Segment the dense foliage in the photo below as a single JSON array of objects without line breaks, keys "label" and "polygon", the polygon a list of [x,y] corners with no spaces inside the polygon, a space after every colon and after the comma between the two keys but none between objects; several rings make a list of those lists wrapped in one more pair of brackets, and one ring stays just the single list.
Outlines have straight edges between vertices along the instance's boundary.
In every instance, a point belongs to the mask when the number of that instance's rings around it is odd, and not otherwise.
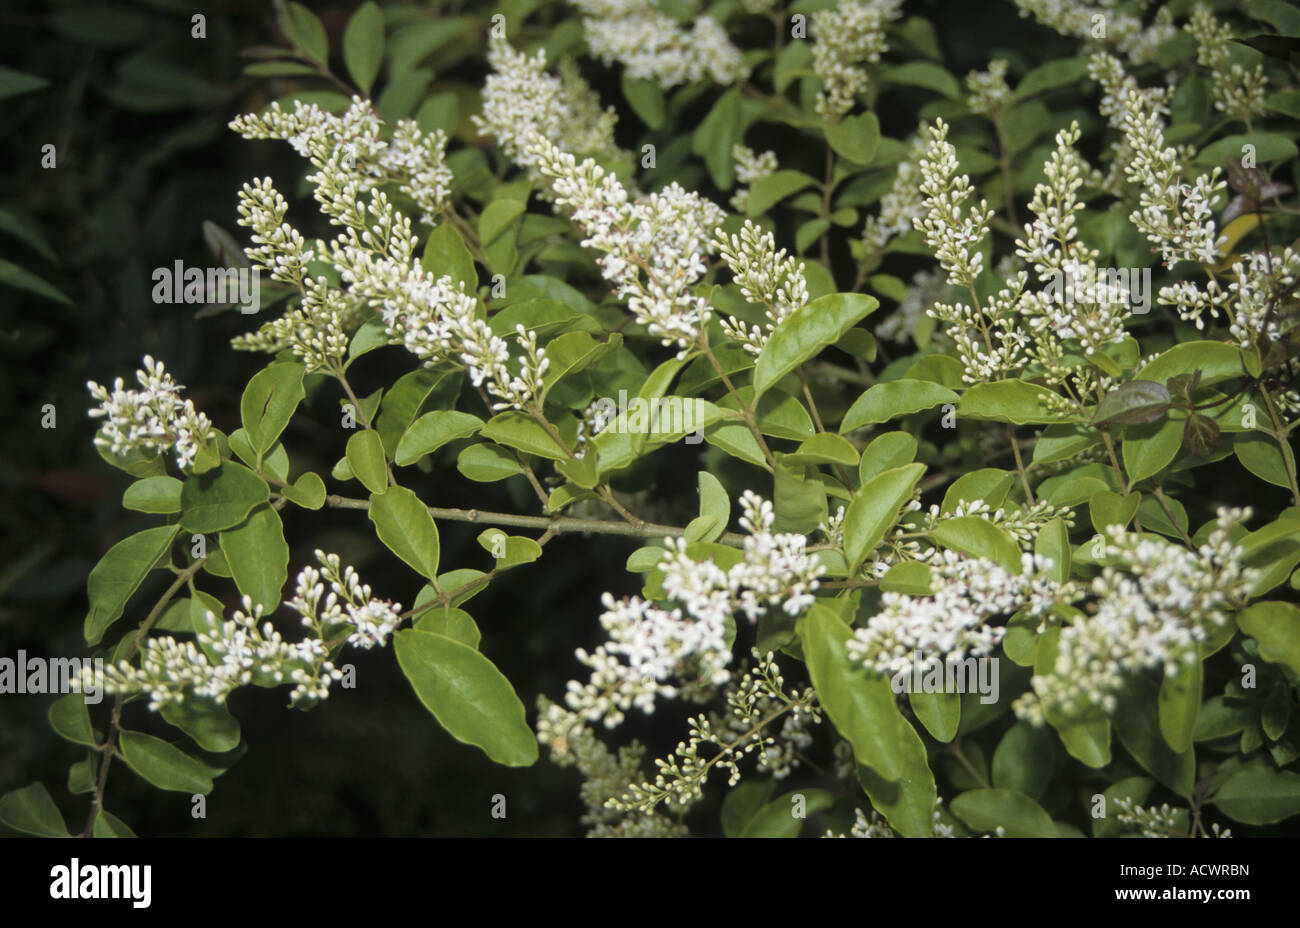
[{"label": "dense foliage", "polygon": [[[218,818],[223,784],[237,779],[242,803],[293,749],[247,730],[277,701],[313,722],[346,779],[370,726],[382,726],[387,754],[415,756],[397,791],[443,791],[474,812],[427,824],[409,796],[385,797],[378,825],[358,825],[324,800],[315,825],[231,815],[228,830],[804,836],[1208,836],[1282,834],[1300,810],[1300,489],[1291,435],[1300,417],[1300,253],[1295,247],[1300,10],[1276,0],[1221,4],[993,3],[982,26],[968,7],[883,0],[721,0],[521,0],[499,4],[274,5],[274,16],[203,15],[159,1],[126,13],[68,5],[51,16],[65,43],[150,44],[101,78],[114,105],[199,113],[147,156],[158,166],[192,148],[233,147],[246,173],[208,213],[177,191],[167,215],[204,228],[206,266],[124,252],[120,303],[187,334],[128,338],[132,360],[87,338],[73,363],[38,366],[54,335],[35,335],[23,380],[89,370],[90,426],[43,398],[24,413],[51,448],[75,438],[127,476],[121,521],[85,575],[84,676],[48,707],[50,728],[79,752],[58,790],[7,771],[0,823],[27,834],[129,834],[134,821],[112,798],[124,771],[175,795],[163,832]],[[60,305],[79,289],[30,212],[60,215],[39,189],[0,214],[0,230],[29,250],[0,264],[0,284]],[[23,156],[68,203],[113,201],[78,157],[75,190],[30,145]],[[50,657],[72,655],[65,610],[19,636]],[[244,81],[219,84],[195,49],[234,48],[243,32]],[[0,92],[21,101],[76,86],[0,69]],[[198,338],[211,345],[179,385],[161,348]],[[51,549],[39,545],[11,568],[7,584],[40,585]],[[106,242],[123,216],[103,215]]]}]

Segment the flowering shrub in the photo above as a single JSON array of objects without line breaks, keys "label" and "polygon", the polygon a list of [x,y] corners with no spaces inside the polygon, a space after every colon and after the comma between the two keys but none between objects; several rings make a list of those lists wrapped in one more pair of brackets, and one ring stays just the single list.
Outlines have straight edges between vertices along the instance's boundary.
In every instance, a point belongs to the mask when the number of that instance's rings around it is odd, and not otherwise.
[{"label": "flowering shrub", "polygon": [[[278,4],[279,43],[249,70],[287,95],[229,121],[250,146],[286,143],[306,162],[299,189],[254,177],[236,195],[246,242],[239,269],[265,282],[261,313],[231,347],[267,356],[242,393],[238,421],[210,418],[150,355],[130,387],[88,384],[99,455],[134,478],[122,504],[157,523],[115,543],[89,574],[85,642],[106,670],[85,669],[74,688],[113,696],[102,711],[74,691],[50,710],[54,731],[87,750],[69,780],[90,797],[85,834],[131,833],[104,805],[109,773],[124,765],[158,789],[207,795],[244,746],[226,698],[239,687],[286,687],[291,708],[315,709],[349,679],[352,649],[390,649],[417,698],[454,738],[502,765],[571,767],[590,835],[1102,836],[1267,834],[1300,813],[1300,489],[1291,435],[1300,419],[1295,177],[1300,91],[1288,59],[1300,37],[1300,13],[1267,0],[1228,13],[1200,5],[1016,1],[1021,15],[1065,37],[1060,58],[1012,48],[961,79],[945,66],[933,24],[900,0],[716,3],[580,0],[481,6],[438,20],[416,6],[363,4],[334,38],[304,5]],[[625,544],[636,596],[594,589],[572,609],[599,615],[600,639],[580,640],[554,616],[539,617],[576,642],[564,692],[520,692],[483,643],[468,601],[490,584],[532,583],[552,544]],[[339,556],[321,550],[291,578],[287,523],[306,537],[323,507],[350,511],[411,574],[410,589],[373,591]],[[43,785],[0,797],[0,822],[41,835],[68,829]],[[293,439],[305,418],[330,434],[337,462],[327,473],[297,466]],[[446,563],[438,528],[454,522],[483,525],[479,558]],[[629,730],[635,718],[669,714],[678,745],[654,760]],[[512,512],[442,492],[452,472],[477,485],[504,484]],[[133,596],[154,570],[174,577],[155,603]]]}]

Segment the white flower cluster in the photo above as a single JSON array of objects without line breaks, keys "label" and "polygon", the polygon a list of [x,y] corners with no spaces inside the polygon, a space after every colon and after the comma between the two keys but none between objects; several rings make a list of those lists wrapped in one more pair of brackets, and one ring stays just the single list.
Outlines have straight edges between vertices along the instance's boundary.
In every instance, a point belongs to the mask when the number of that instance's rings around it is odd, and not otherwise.
[{"label": "white flower cluster", "polygon": [[1048,712],[1070,719],[1097,712],[1113,713],[1124,676],[1146,668],[1162,668],[1166,675],[1176,674],[1183,665],[1200,660],[1198,645],[1213,631],[1230,622],[1230,613],[1244,604],[1256,572],[1242,565],[1243,550],[1230,539],[1235,526],[1249,518],[1249,510],[1220,509],[1218,523],[1205,542],[1194,551],[1153,536],[1130,532],[1117,525],[1109,528],[1108,563],[1092,584],[1091,593],[1098,598],[1093,612],[1062,628],[1057,659],[1051,674],[1032,678],[1032,690],[1014,704],[1018,716],[1040,725]]},{"label": "white flower cluster", "polygon": [[530,146],[542,174],[552,178],[557,208],[565,206],[586,235],[581,244],[603,253],[599,260],[604,278],[616,284],[618,296],[625,301],[637,320],[666,345],[677,345],[681,358],[698,339],[711,313],[709,301],[692,290],[706,271],[704,256],[714,249],[710,232],[723,221],[724,212],[710,201],[673,183],[662,191],[632,200],[620,181],[589,158],[580,163],[569,153],[561,150],[544,137],[534,136]]},{"label": "white flower cluster", "polygon": [[885,27],[899,15],[903,0],[842,0],[833,8],[813,11],[811,18],[813,70],[823,83],[814,107],[818,114],[834,122],[852,109],[858,94],[866,90],[869,85],[869,76],[861,64],[878,62],[887,48]]},{"label": "white flower cluster", "polygon": [[125,455],[138,451],[148,454],[174,452],[177,466],[183,469],[191,464],[200,447],[210,435],[211,423],[203,413],[197,412],[191,400],[179,397],[182,389],[165,370],[163,364],[146,354],[143,359],[143,369],[137,370],[136,377],[141,389],[126,389],[122,378],[116,379],[111,390],[93,381],[87,383],[89,394],[101,405],[88,411],[91,417],[105,419],[93,443],[115,455]]},{"label": "white flower cluster", "polygon": [[382,184],[394,183],[424,210],[423,222],[432,224],[445,207],[453,177],[445,161],[446,135],[439,129],[425,136],[413,120],[398,120],[388,141],[382,138],[383,123],[374,112],[369,101],[354,96],[351,106],[339,117],[320,109],[317,105],[295,101],[294,113],[284,112],[276,102],[264,113],[239,115],[228,125],[247,139],[285,139],[318,169],[332,163],[355,185],[353,200]]},{"label": "white flower cluster", "polygon": [[1063,361],[1062,339],[1079,341],[1085,355],[1091,356],[1107,345],[1122,342],[1126,336],[1124,321],[1129,311],[1129,294],[1125,289],[1111,287],[1100,279],[1096,262],[1099,253],[1078,238],[1075,214],[1084,207],[1076,192],[1092,174],[1073,146],[1081,135],[1077,122],[1056,135],[1056,148],[1043,168],[1048,183],[1036,185],[1030,208],[1036,219],[1025,227],[1025,238],[1016,241],[1016,254],[1031,264],[1041,284],[1053,284],[1053,293],[1026,293],[1025,308],[1034,336],[1034,359],[1058,379],[1063,379],[1068,366]]},{"label": "white flower cluster", "polygon": [[[826,838],[896,838],[897,834],[884,818],[872,808],[869,815],[860,808],[855,808],[855,821],[847,835],[829,830],[822,836]],[[933,823],[931,834],[932,838],[951,838],[955,837],[953,827],[943,823],[940,811],[936,808],[932,814]]]},{"label": "white flower cluster", "polygon": [[1113,0],[1103,0],[1096,6],[1077,0],[1014,0],[1023,17],[1031,15],[1040,23],[1064,35],[1088,41],[1093,40],[1119,49],[1133,64],[1138,65],[1155,61],[1162,45],[1176,34],[1169,8],[1164,6],[1158,9],[1152,22],[1145,26],[1139,17],[1114,9]]},{"label": "white flower cluster", "polygon": [[749,70],[739,49],[732,44],[722,26],[709,15],[695,16],[693,27],[688,30],[662,12],[652,0],[572,0],[582,15],[587,44],[593,56],[607,64],[618,62],[624,66],[626,76],[633,80],[653,80],[666,90],[681,84],[698,82],[706,76],[716,84],[729,85],[748,77]]},{"label": "white flower cluster", "polygon": [[1230,61],[1234,37],[1231,29],[1226,23],[1220,23],[1207,7],[1198,4],[1193,11],[1185,28],[1198,42],[1197,64],[1210,69],[1215,108],[1229,116],[1249,124],[1252,117],[1264,113],[1267,82],[1262,65],[1258,64],[1250,70]]},{"label": "white flower cluster", "polygon": [[1251,252],[1232,265],[1231,275],[1225,275],[1226,285],[1213,278],[1205,282],[1204,289],[1193,280],[1179,281],[1161,288],[1158,297],[1159,303],[1175,306],[1182,318],[1194,320],[1198,329],[1203,329],[1207,319],[1217,319],[1222,311],[1228,317],[1230,333],[1245,350],[1280,340],[1283,334],[1281,314],[1274,311],[1274,302],[1278,295],[1289,291],[1300,277],[1300,253],[1288,244],[1277,254],[1269,254],[1263,251]]},{"label": "white flower cluster", "polygon": [[1131,222],[1160,250],[1166,266],[1186,260],[1214,265],[1223,239],[1217,232],[1213,211],[1226,185],[1217,166],[1209,175],[1198,175],[1191,185],[1182,180],[1184,163],[1191,153],[1166,146],[1162,114],[1168,112],[1162,94],[1142,90],[1114,57],[1100,52],[1090,59],[1089,74],[1101,83],[1105,92],[1100,110],[1124,135],[1125,148],[1116,160],[1121,162],[1128,182],[1139,187],[1139,208],[1130,215]]},{"label": "white flower cluster", "polygon": [[1006,81],[1008,62],[1002,59],[995,59],[990,62],[987,71],[972,70],[966,77],[967,90],[971,93],[966,102],[972,112],[988,115],[1001,108],[1011,99],[1011,90]]},{"label": "white flower cluster", "polygon": [[895,179],[891,187],[881,197],[878,214],[867,217],[861,237],[869,254],[879,253],[896,237],[911,231],[923,217],[923,199],[920,188],[921,180],[920,162],[925,156],[927,145],[923,133],[913,137],[909,153],[897,166]]},{"label": "white flower cluster", "polygon": [[808,292],[803,263],[788,255],[784,248],[777,252],[773,232],[765,233],[747,218],[739,235],[728,236],[720,229],[715,234],[721,256],[734,274],[736,283],[747,301],[765,306],[767,321],[763,327],[753,326],[747,329],[744,322],[734,317],[722,321],[721,326],[726,334],[740,343],[748,353],[758,357],[775,327],[808,302]]},{"label": "white flower cluster", "polygon": [[244,596],[243,610],[236,610],[232,618],[218,625],[209,612],[210,630],[197,632],[197,642],[180,642],[169,636],[148,639],[142,651],[138,669],[125,661],[105,668],[105,690],[126,695],[141,692],[150,693],[150,708],[155,710],[170,703],[180,704],[192,698],[224,703],[230,692],[244,685],[275,686],[289,681],[296,685],[290,696],[290,704],[327,698],[330,681],[340,679],[341,673],[327,658],[327,648],[319,637],[309,637],[295,643],[285,641],[269,621],[261,622],[263,609]]},{"label": "white flower cluster", "polygon": [[984,199],[968,208],[965,204],[974,192],[968,175],[959,174],[955,147],[947,139],[949,127],[942,119],[937,119],[934,125],[927,128],[929,140],[919,164],[922,211],[913,224],[924,234],[927,242],[948,274],[948,282],[954,286],[971,286],[983,269],[983,256],[979,249],[988,235],[988,224],[993,214]]},{"label": "white flower cluster", "polygon": [[738,214],[746,212],[752,185],[758,181],[775,173],[779,166],[775,152],[771,150],[758,154],[746,145],[737,144],[733,146],[732,155],[735,166],[736,178],[739,184],[746,185],[738,188],[729,203]]},{"label": "white flower cluster", "polygon": [[[342,567],[338,554],[328,554],[318,549],[314,553],[322,568],[306,567],[297,575],[295,597],[285,605],[302,615],[302,624],[316,633],[319,638],[329,640],[346,631],[348,645],[368,650],[377,645],[383,647],[400,622],[401,604],[374,599],[369,584],[362,584],[352,566]],[[324,594],[328,582],[329,594]]]},{"label": "white flower cluster", "polygon": [[[678,744],[673,755],[654,761],[658,771],[653,782],[634,783],[621,795],[607,801],[607,807],[626,812],[650,812],[661,802],[680,812],[701,798],[709,774],[714,768],[729,771],[728,786],[735,786],[741,779],[739,761],[758,751],[758,770],[771,772],[776,779],[786,777],[796,763],[795,751],[811,742],[807,729],[821,720],[813,688],[787,692],[772,654],[761,655],[755,648],[756,667],[743,673],[727,692],[725,716],[708,718],[702,715],[691,718],[688,740]],[[778,737],[773,735],[768,727],[784,716],[785,722]],[[702,756],[702,748],[714,749],[710,757]]]},{"label": "white flower cluster", "polygon": [[562,62],[559,78],[546,73],[546,52],[540,48],[532,58],[514,49],[504,38],[492,38],[489,43],[487,57],[493,72],[486,80],[482,93],[482,113],[470,118],[481,134],[494,137],[504,153],[532,177],[537,178],[537,156],[528,149],[528,142],[535,133],[574,152],[618,159],[626,156],[613,141],[617,115],[612,107],[602,109],[598,97],[582,79],[571,61]]},{"label": "white flower cluster", "polygon": [[964,366],[963,379],[968,384],[1011,377],[1028,362],[1029,335],[1023,331],[1022,303],[1028,276],[1022,270],[1009,285],[993,295],[986,307],[979,304],[975,282],[984,268],[981,249],[988,235],[988,224],[993,214],[984,200],[968,208],[964,203],[974,194],[968,175],[958,174],[955,148],[947,141],[948,125],[940,118],[928,131],[930,139],[920,166],[923,215],[914,222],[946,272],[949,285],[967,287],[976,305],[936,303],[927,312],[945,325],[945,333],[952,338]]},{"label": "white flower cluster", "polygon": [[916,324],[936,304],[946,297],[950,289],[946,273],[941,268],[916,271],[896,310],[877,324],[875,331],[876,337],[904,344],[912,338]]},{"label": "white flower cluster", "polygon": [[935,592],[930,596],[912,596],[887,592],[881,595],[881,611],[870,619],[865,627],[856,629],[847,644],[849,658],[881,674],[893,675],[911,668],[918,652],[927,660],[946,661],[991,656],[1005,635],[1005,628],[988,625],[989,619],[1022,611],[1029,617],[1041,617],[1053,604],[1070,594],[1048,576],[1050,561],[1034,555],[1023,554],[1022,570],[1018,575],[985,558],[970,558],[946,550],[930,561]]},{"label": "white flower cluster", "polygon": [[589,683],[568,682],[567,705],[593,722],[603,720],[607,727],[617,727],[632,706],[650,714],[657,698],[675,698],[680,690],[668,681],[680,678],[695,687],[712,687],[727,683],[732,655],[727,642],[732,615],[739,611],[752,621],[771,607],[796,617],[812,604],[824,564],[806,553],[806,536],[790,533],[773,533],[774,513],[771,503],[748,491],[741,499],[741,525],[751,534],[744,540],[741,560],[725,570],[712,559],[696,560],[689,556],[684,539],[665,539],[666,550],[658,564],[665,598],[678,605],[668,609],[635,597],[618,601],[606,592],[601,622],[610,638],[593,652],[578,650],[578,659],[592,671]]},{"label": "white flower cluster", "polygon": [[328,657],[335,638],[346,636],[346,643],[366,649],[385,643],[400,621],[400,604],[372,599],[369,585],[362,585],[351,567],[341,568],[338,556],[316,551],[322,570],[307,566],[298,574],[295,598],[285,604],[300,614],[310,634],[298,642],[287,642],[269,621],[263,621],[263,608],[244,596],[242,610],[236,610],[231,619],[218,623],[218,616],[207,612],[206,628],[196,629],[196,641],[181,642],[171,636],[152,637],[143,644],[139,668],[125,661],[104,668],[105,691],[122,694],[149,693],[151,710],[197,698],[223,704],[232,691],[247,684],[270,687],[292,682],[290,706],[327,699],[331,680],[339,680],[343,674]]},{"label": "white flower cluster", "polygon": [[[1118,797],[1114,803],[1116,810],[1116,820],[1120,823],[1137,829],[1143,838],[1169,838],[1186,837],[1188,828],[1187,810],[1171,807],[1167,802],[1158,807],[1145,807],[1136,803],[1128,797]],[[1216,831],[1216,837],[1231,837],[1230,830],[1220,833]]]},{"label": "white flower cluster", "polygon": [[581,716],[540,697],[537,727],[538,740],[549,749],[552,760],[560,767],[576,767],[583,777],[580,795],[586,809],[581,821],[589,827],[588,837],[684,837],[689,834],[687,828],[656,811],[639,811],[628,813],[606,807],[607,801],[623,794],[631,784],[639,781],[643,775],[641,764],[645,751],[638,742],[620,748],[616,754],[607,747],[585,723]]}]

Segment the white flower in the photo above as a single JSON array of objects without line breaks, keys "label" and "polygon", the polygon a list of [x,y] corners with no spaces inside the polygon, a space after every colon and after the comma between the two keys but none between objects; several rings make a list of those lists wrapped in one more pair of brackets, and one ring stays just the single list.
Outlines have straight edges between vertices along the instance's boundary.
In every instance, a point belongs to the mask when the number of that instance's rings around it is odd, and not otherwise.
[{"label": "white flower", "polygon": [[959,661],[992,655],[1005,634],[1005,627],[987,624],[990,619],[1022,611],[1029,617],[1041,617],[1056,601],[1067,600],[1072,593],[1047,577],[1050,562],[1032,555],[1024,554],[1021,573],[1013,573],[986,559],[967,557],[945,550],[930,560],[935,591],[931,596],[912,596],[887,592],[881,595],[881,610],[847,642],[848,657],[881,674],[892,675],[911,669],[918,653],[927,661]]},{"label": "white flower", "polygon": [[861,64],[877,62],[887,49],[885,30],[888,23],[898,17],[903,0],[842,0],[835,8],[814,11],[811,18],[813,69],[823,84],[815,104],[818,114],[835,121],[853,108],[857,95],[866,90],[870,79]]},{"label": "white flower", "polygon": [[565,207],[586,235],[581,244],[603,253],[599,261],[604,277],[616,285],[617,296],[624,299],[638,321],[666,345],[677,345],[681,357],[696,342],[712,311],[707,298],[694,294],[693,287],[705,274],[704,256],[714,249],[710,232],[723,221],[724,213],[715,204],[673,183],[660,192],[633,200],[619,180],[589,158],[582,162],[541,136],[534,136],[530,147],[544,176],[552,177],[557,209]]},{"label": "white flower", "polygon": [[174,451],[178,468],[188,467],[211,432],[211,423],[203,413],[197,412],[191,400],[180,398],[181,387],[166,372],[163,364],[146,355],[143,359],[143,368],[135,373],[142,390],[126,389],[122,379],[117,377],[111,390],[93,381],[86,383],[90,394],[101,405],[88,411],[91,417],[105,419],[93,442],[116,456],[138,451],[148,454]]},{"label": "white flower", "polygon": [[748,353],[758,356],[774,328],[809,301],[803,262],[798,262],[784,250],[776,251],[774,234],[763,232],[747,218],[739,235],[728,237],[720,229],[716,233],[716,240],[722,257],[735,275],[735,282],[747,300],[765,306],[768,320],[762,330],[756,326],[748,330],[741,320],[731,317],[721,322],[724,332],[741,343]]},{"label": "white flower", "polygon": [[708,14],[695,17],[693,27],[688,30],[659,10],[652,0],[572,0],[582,14],[587,44],[593,56],[605,63],[621,62],[628,78],[634,80],[653,80],[666,90],[683,83],[694,83],[707,77],[717,84],[729,85],[750,75],[740,50],[733,45],[720,25]]}]

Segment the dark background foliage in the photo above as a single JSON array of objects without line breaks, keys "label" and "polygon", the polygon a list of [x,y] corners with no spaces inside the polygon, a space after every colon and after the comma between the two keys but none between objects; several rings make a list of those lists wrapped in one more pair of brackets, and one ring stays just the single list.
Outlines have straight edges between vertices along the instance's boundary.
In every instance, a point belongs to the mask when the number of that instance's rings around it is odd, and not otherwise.
[{"label": "dark background foliage", "polygon": [[[145,352],[165,360],[200,408],[227,431],[237,423],[240,390],[266,358],[230,350],[229,338],[251,324],[233,311],[196,319],[193,307],[151,302],[151,270],[181,260],[188,266],[210,264],[202,221],[235,231],[236,190],[251,177],[269,173],[288,191],[302,167],[287,145],[243,142],[225,128],[228,120],[277,96],[274,79],[244,77],[241,49],[277,41],[272,6],[259,0],[207,3],[207,39],[190,38],[190,17],[200,5],[172,0],[101,3],[23,1],[0,9],[0,63],[50,81],[41,91],[2,100],[0,206],[42,233],[50,254],[0,232],[0,257],[37,275],[67,297],[60,301],[0,283],[0,494],[0,656],[81,654],[86,574],[106,549],[144,522],[119,506],[127,476],[106,466],[94,452],[85,381],[130,377]],[[142,835],[581,835],[577,774],[543,761],[531,769],[505,769],[446,735],[415,699],[388,650],[352,655],[359,681],[310,713],[285,710],[285,691],[243,689],[231,699],[249,752],[219,780],[204,820],[192,819],[188,795],[157,792],[120,765],[110,778],[106,806]],[[635,591],[622,565],[634,542],[566,536],[550,542],[543,563],[520,569],[476,598],[470,607],[484,634],[482,646],[512,682],[531,713],[537,693],[557,698],[578,668],[572,649],[598,641],[599,593]],[[959,76],[1001,52],[1023,69],[1062,53],[1070,44],[1017,15],[1011,3],[908,4],[933,21],[950,70]],[[66,791],[67,768],[81,754],[45,724],[51,696],[0,696],[0,793],[40,778],[77,831],[89,804]],[[392,557],[383,557],[360,513],[325,511],[286,518],[294,572],[320,547],[341,552],[380,594],[412,603],[419,584]],[[512,499],[497,486],[468,485],[448,467],[412,487],[435,505],[533,511],[528,498]],[[338,414],[333,394],[312,396],[288,437],[304,465],[328,472],[339,446],[318,424]],[[670,750],[683,731],[684,711],[673,708],[628,726],[657,752]],[[487,566],[469,526],[443,525],[443,562],[455,566]],[[901,95],[881,115],[887,135],[903,137],[915,127],[917,107]],[[768,126],[750,144],[779,151],[783,166],[797,166],[799,142]],[[362,395],[392,380],[381,351],[355,367]],[[336,37],[356,2],[308,2]],[[717,789],[691,821],[707,832],[717,827]],[[459,64],[468,83],[480,83],[484,64],[474,56]],[[622,100],[598,69],[592,77],[610,105]],[[501,793],[509,802],[506,820],[490,817],[491,796]],[[55,405],[57,428],[41,428],[43,404]],[[57,168],[40,166],[44,144],[56,145]],[[846,254],[835,254],[838,276],[853,279]],[[698,187],[723,203],[700,171]]]}]

